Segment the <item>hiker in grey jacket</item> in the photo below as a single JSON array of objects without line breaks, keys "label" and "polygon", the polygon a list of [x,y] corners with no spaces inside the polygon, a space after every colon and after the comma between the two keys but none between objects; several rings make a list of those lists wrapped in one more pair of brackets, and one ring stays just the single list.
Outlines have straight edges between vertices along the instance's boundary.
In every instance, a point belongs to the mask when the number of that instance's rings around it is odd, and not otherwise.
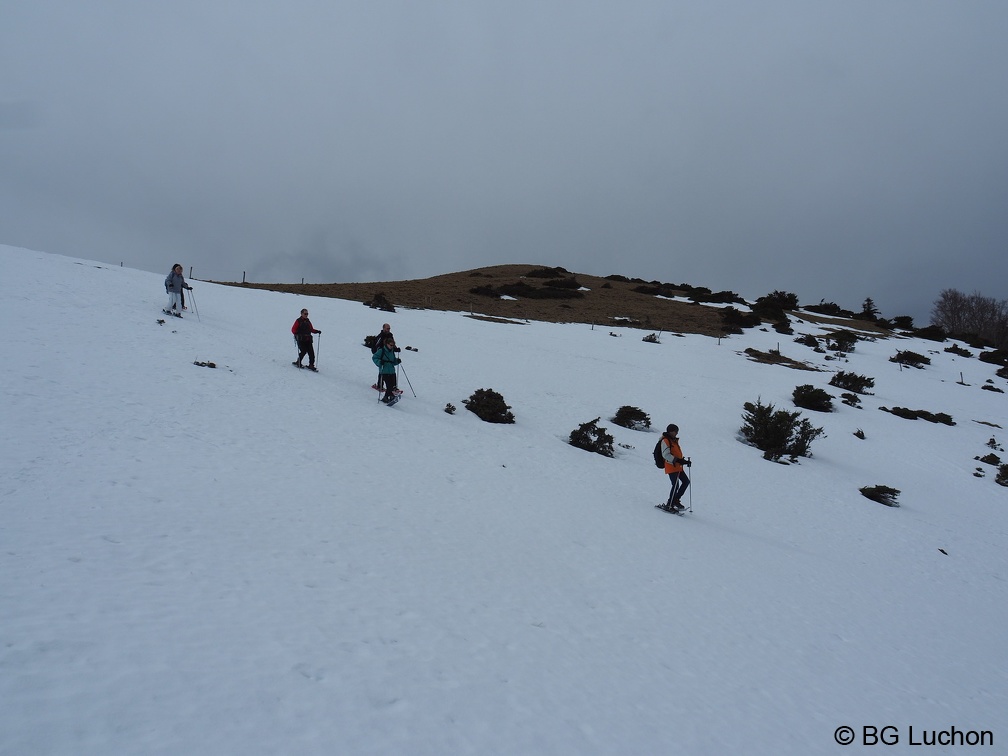
[{"label": "hiker in grey jacket", "polygon": [[187,284],[183,276],[183,269],[181,264],[175,264],[165,281],[165,285],[166,291],[169,295],[169,302],[168,307],[164,309],[171,314],[178,314],[180,309],[184,308],[180,301],[180,297],[183,289],[192,290],[192,287]]}]

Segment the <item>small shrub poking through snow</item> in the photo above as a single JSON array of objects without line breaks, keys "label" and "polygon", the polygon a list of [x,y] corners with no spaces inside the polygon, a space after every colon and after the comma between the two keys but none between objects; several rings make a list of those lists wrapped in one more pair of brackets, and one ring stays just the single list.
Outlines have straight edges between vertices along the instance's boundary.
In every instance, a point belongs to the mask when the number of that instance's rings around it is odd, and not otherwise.
[{"label": "small shrub poking through snow", "polygon": [[860,408],[860,399],[857,394],[846,392],[841,394],[841,399],[843,404],[856,408]]},{"label": "small shrub poking through snow", "polygon": [[614,439],[604,428],[600,428],[597,424],[601,418],[597,418],[589,422],[581,424],[578,429],[571,432],[569,442],[572,446],[609,457],[614,457],[613,446]]},{"label": "small shrub poking through snow", "polygon": [[739,430],[746,442],[763,451],[765,460],[778,461],[786,455],[794,461],[800,456],[810,457],[810,446],[813,440],[824,434],[823,428],[814,428],[807,418],[799,420],[801,413],[775,409],[773,404],[763,405],[759,398],[755,404],[748,402],[744,404],[743,425]]},{"label": "small shrub poking through snow", "polygon": [[863,487],[859,489],[861,494],[867,498],[890,507],[900,507],[896,500],[900,494],[900,490],[882,485],[867,487]]},{"label": "small shrub poking through snow", "polygon": [[890,358],[890,362],[892,362],[921,369],[926,365],[932,364],[929,358],[914,352],[908,350],[906,351],[898,351],[897,354]]},{"label": "small shrub poking through snow", "polygon": [[869,394],[868,389],[874,388],[874,379],[869,377],[856,374],[851,372],[839,371],[831,379],[829,383],[833,386],[860,394]]},{"label": "small shrub poking through snow", "polygon": [[651,420],[648,414],[636,407],[624,405],[619,408],[612,420],[616,424],[622,427],[635,430],[640,430],[649,429],[651,425]]},{"label": "small shrub poking through snow", "polygon": [[879,407],[880,410],[887,412],[902,418],[912,420],[923,419],[933,423],[938,423],[952,426],[956,425],[952,417],[946,413],[933,413],[929,411],[920,409],[914,410],[898,406],[891,409],[884,407]]},{"label": "small shrub poking through snow", "polygon": [[996,476],[995,482],[1002,486],[1008,487],[1008,464],[1004,464],[1000,466],[1000,467]]},{"label": "small shrub poking through snow", "polygon": [[506,404],[501,394],[491,389],[479,389],[472,394],[470,398],[462,401],[466,408],[486,422],[493,423],[507,424],[515,422],[515,417],[510,411],[511,407]]}]

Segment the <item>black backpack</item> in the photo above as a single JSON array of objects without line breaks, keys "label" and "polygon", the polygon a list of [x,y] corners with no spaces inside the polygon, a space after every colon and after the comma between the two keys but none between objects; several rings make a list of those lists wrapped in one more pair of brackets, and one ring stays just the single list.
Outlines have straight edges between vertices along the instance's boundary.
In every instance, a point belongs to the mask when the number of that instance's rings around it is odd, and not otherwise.
[{"label": "black backpack", "polygon": [[653,449],[654,460],[657,468],[664,469],[665,463],[662,450],[662,445],[665,438],[664,433]]}]

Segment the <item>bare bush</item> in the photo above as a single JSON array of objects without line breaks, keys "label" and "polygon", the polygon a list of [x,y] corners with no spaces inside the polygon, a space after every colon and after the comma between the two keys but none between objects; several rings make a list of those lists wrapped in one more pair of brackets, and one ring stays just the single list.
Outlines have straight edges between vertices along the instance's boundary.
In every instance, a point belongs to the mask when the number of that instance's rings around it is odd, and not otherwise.
[{"label": "bare bush", "polygon": [[939,326],[950,334],[957,335],[975,334],[987,340],[992,344],[1000,348],[1008,348],[1008,301],[986,297],[977,292],[967,295],[954,289],[944,289],[933,304],[931,316],[932,324]]}]

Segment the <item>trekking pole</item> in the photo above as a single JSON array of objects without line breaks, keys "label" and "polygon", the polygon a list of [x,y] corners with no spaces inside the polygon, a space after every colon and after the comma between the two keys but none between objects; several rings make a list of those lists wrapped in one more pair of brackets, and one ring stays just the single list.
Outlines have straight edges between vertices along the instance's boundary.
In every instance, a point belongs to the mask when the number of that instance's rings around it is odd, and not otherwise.
[{"label": "trekking pole", "polygon": [[190,287],[190,299],[193,306],[193,310],[197,316],[198,322],[202,322],[201,321],[198,311],[198,308],[196,304],[192,289]]},{"label": "trekking pole", "polygon": [[413,395],[416,399],[416,394],[409,379],[407,374],[402,366],[401,361],[399,367],[401,369],[404,377],[405,377]]},{"label": "trekking pole", "polygon": [[320,352],[321,340],[321,331],[318,335],[318,343],[316,351],[316,358],[315,362],[316,366],[318,365]]},{"label": "trekking pole", "polygon": [[380,366],[379,368],[378,377],[375,386],[378,390],[378,402],[380,403],[383,395],[382,390],[383,389],[382,382],[382,374]]},{"label": "trekking pole", "polygon": [[[691,484],[688,490],[689,492],[689,512],[691,513],[693,512],[692,507],[692,488],[693,488],[692,484],[694,479],[691,474]],[[689,465],[692,474],[691,460],[690,458]]]}]

